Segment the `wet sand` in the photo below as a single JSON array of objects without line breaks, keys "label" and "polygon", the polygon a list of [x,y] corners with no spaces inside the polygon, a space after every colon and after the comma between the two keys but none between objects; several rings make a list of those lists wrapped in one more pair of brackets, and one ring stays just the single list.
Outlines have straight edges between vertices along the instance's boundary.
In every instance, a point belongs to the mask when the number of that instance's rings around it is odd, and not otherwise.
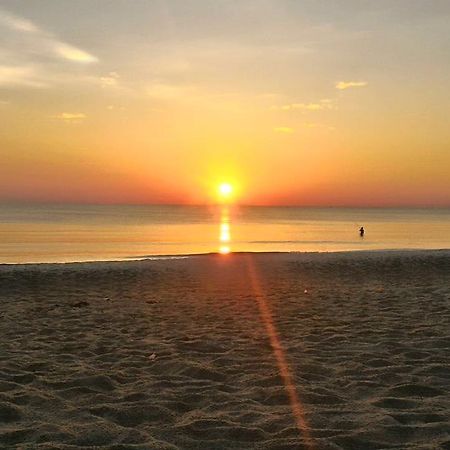
[{"label": "wet sand", "polygon": [[358,252],[327,254],[250,254],[206,255],[183,259],[125,262],[0,266],[0,448],[35,449],[93,448],[122,449],[450,449],[450,251]]}]

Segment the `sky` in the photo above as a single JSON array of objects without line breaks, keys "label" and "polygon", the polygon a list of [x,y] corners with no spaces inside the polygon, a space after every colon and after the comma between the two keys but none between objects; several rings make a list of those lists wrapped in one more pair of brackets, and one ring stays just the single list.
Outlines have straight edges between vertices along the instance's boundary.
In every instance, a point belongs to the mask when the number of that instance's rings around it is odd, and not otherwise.
[{"label": "sky", "polygon": [[157,203],[200,204],[214,201],[216,185],[225,182],[233,184],[236,202],[246,204],[324,206],[450,206],[450,26],[450,2],[446,0],[178,0],[0,0],[0,201],[152,204]]}]

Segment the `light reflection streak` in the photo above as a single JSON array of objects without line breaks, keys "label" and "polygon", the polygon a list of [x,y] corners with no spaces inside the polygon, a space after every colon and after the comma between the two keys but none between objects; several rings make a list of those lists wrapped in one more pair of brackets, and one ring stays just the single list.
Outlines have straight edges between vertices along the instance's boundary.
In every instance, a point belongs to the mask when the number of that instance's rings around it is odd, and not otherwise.
[{"label": "light reflection streak", "polygon": [[[261,319],[265,327],[266,331],[276,362],[282,380],[287,394],[296,426],[302,438],[302,442],[308,450],[314,450],[313,440],[312,440],[309,427],[305,418],[305,413],[296,388],[295,382],[288,363],[281,342],[279,335],[275,326],[272,314],[260,280],[257,273],[254,260],[251,255],[247,255],[247,265],[251,288],[252,288],[257,302]],[[231,253],[231,235],[230,216],[228,206],[223,206],[221,210],[219,241],[219,253],[224,255]]]},{"label": "light reflection streak", "polygon": [[224,254],[229,254],[231,251],[230,247],[225,245],[223,245],[219,247],[219,253]]},{"label": "light reflection streak", "polygon": [[261,318],[264,324],[276,361],[280,375],[282,378],[289,400],[293,416],[294,416],[296,426],[303,438],[303,442],[307,449],[314,450],[313,442],[308,424],[305,417],[305,413],[296,388],[295,382],[288,363],[285,354],[280,338],[274,323],[273,316],[256,270],[254,260],[250,255],[247,255],[247,264],[250,281],[258,306]]}]

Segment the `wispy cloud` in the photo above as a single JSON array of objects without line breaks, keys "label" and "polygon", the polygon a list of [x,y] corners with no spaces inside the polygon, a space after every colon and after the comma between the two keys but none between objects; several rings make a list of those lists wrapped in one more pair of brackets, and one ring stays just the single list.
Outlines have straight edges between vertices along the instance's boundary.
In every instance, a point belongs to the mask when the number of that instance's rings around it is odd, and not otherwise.
[{"label": "wispy cloud", "polygon": [[106,76],[100,77],[100,83],[102,87],[116,87],[118,84],[120,76],[117,72],[111,72]]},{"label": "wispy cloud", "polygon": [[275,132],[285,134],[292,134],[295,130],[293,128],[287,127],[275,127],[274,130]]},{"label": "wispy cloud", "polygon": [[147,95],[156,99],[167,100],[175,99],[182,100],[190,99],[194,97],[196,92],[198,93],[196,87],[191,85],[183,85],[164,83],[156,82],[147,86],[146,91]]},{"label": "wispy cloud", "polygon": [[340,81],[336,83],[336,88],[340,90],[343,90],[354,87],[364,87],[368,85],[368,82],[364,81]]},{"label": "wispy cloud", "polygon": [[316,111],[336,109],[336,106],[332,100],[328,99],[323,99],[318,102],[306,103],[292,103],[288,104],[280,105],[279,106],[275,105],[270,108],[273,110],[277,110],[288,111],[292,110],[311,111]]},{"label": "wispy cloud", "polygon": [[13,86],[20,85],[41,88],[46,86],[46,82],[40,79],[39,72],[37,68],[33,66],[24,65],[22,66],[12,66],[0,65],[0,86]]},{"label": "wispy cloud", "polygon": [[81,63],[88,63],[97,62],[98,58],[85,51],[82,50],[64,43],[54,42],[54,50],[57,54],[70,61]]},{"label": "wispy cloud", "polygon": [[9,28],[13,30],[26,32],[29,33],[39,33],[40,29],[34,24],[30,21],[26,19],[19,17],[3,11],[0,11],[0,23]]},{"label": "wispy cloud", "polygon": [[19,17],[0,9],[0,33],[4,33],[6,38],[0,47],[0,51],[8,63],[0,66],[0,85],[8,86],[46,87],[58,80],[63,82],[65,74],[69,80],[73,78],[70,68],[64,63],[71,63],[87,65],[98,61],[97,57],[87,51],[67,43],[59,39],[52,33],[41,28],[26,18]]},{"label": "wispy cloud", "polygon": [[315,128],[325,129],[330,131],[334,131],[336,128],[333,126],[328,125],[323,123],[311,122],[304,122],[299,125],[306,128],[314,129]]},{"label": "wispy cloud", "polygon": [[86,119],[86,114],[82,113],[72,113],[64,112],[57,115],[53,116],[53,118],[64,121],[64,122],[69,123],[79,123]]}]

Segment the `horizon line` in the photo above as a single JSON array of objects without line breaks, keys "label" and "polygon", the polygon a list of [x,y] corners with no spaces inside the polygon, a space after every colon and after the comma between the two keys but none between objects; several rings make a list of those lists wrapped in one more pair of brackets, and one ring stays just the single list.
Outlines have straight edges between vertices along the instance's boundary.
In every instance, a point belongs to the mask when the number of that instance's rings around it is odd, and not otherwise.
[{"label": "horizon line", "polygon": [[445,205],[437,204],[417,204],[415,205],[405,204],[383,205],[379,204],[369,205],[347,204],[315,204],[311,205],[293,204],[282,204],[240,203],[238,202],[225,204],[220,202],[204,203],[188,203],[166,202],[152,202],[148,203],[140,202],[85,202],[81,201],[49,200],[12,199],[0,200],[0,205],[9,205],[13,204],[20,205],[48,205],[95,206],[163,206],[186,207],[241,207],[282,208],[327,208],[345,208],[354,209],[358,208],[363,209],[450,209],[450,204]]}]

